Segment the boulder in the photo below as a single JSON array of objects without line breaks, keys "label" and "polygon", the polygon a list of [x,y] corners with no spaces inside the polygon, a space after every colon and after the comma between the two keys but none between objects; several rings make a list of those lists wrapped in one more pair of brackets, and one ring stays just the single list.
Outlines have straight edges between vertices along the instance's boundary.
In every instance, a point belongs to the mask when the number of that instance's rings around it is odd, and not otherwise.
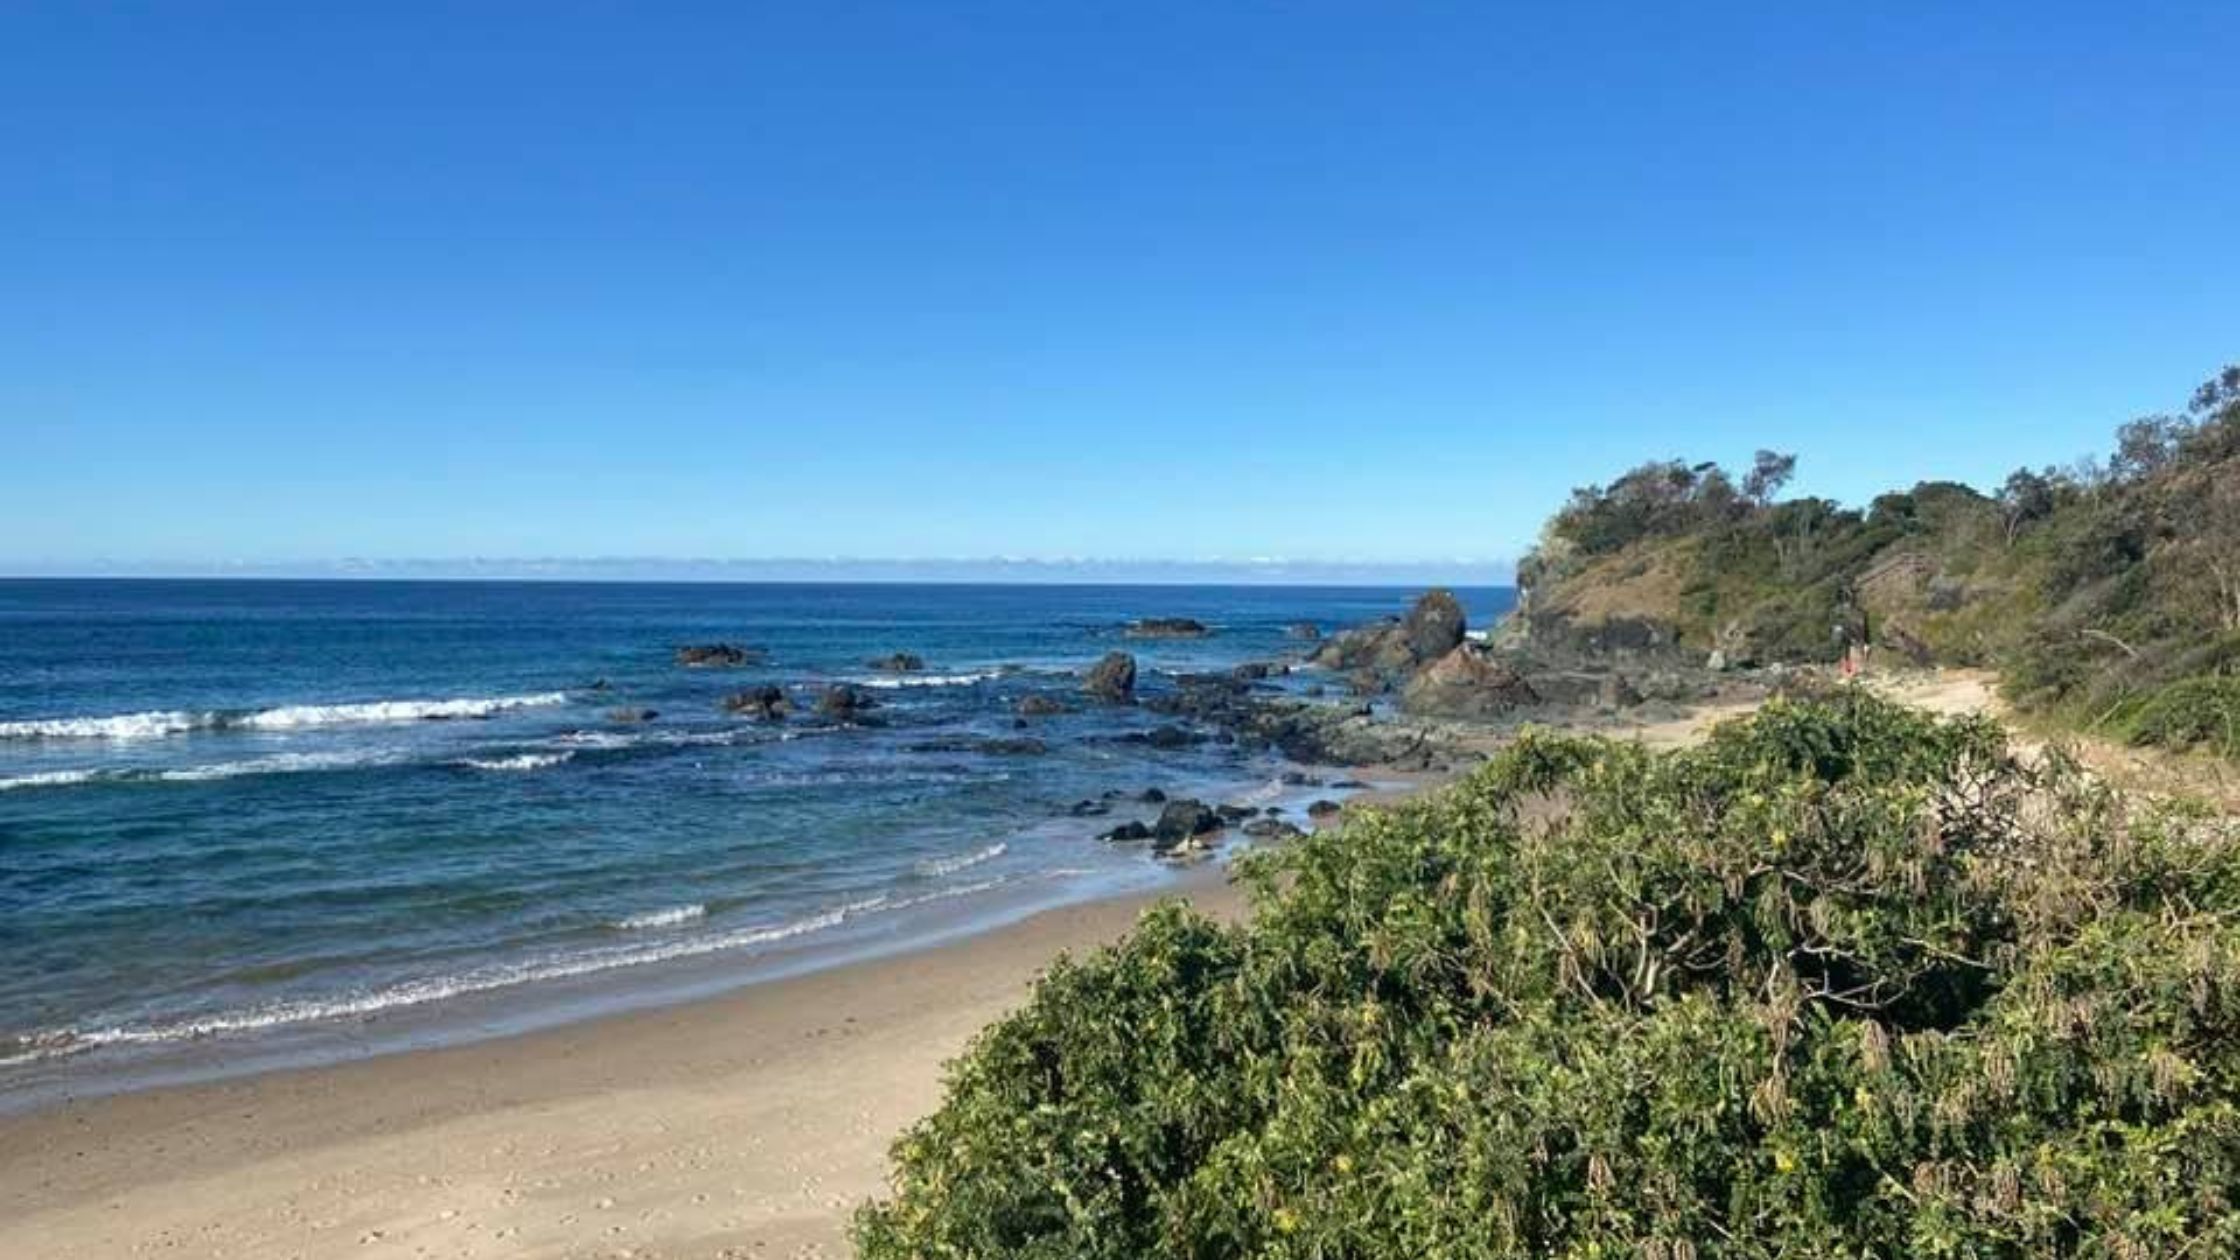
[{"label": "boulder", "polygon": [[758,663],[767,655],[760,649],[724,643],[679,646],[675,651],[674,658],[678,665],[691,668],[733,668]]},{"label": "boulder", "polygon": [[1116,651],[1107,654],[1088,671],[1083,683],[1083,691],[1091,696],[1111,702],[1124,703],[1133,700],[1137,669],[1135,658],[1129,653]]},{"label": "boulder", "polygon": [[1312,622],[1297,622],[1286,627],[1285,636],[1289,639],[1297,641],[1317,641],[1323,636],[1320,627]]},{"label": "boulder", "polygon": [[1267,840],[1279,840],[1296,838],[1303,834],[1300,828],[1290,823],[1270,818],[1262,818],[1246,823],[1242,828],[1243,834],[1254,839]]},{"label": "boulder", "polygon": [[1166,855],[1185,848],[1195,848],[1198,837],[1223,829],[1224,821],[1216,811],[1196,800],[1184,799],[1167,802],[1151,829],[1155,854]]},{"label": "boulder", "polygon": [[1342,811],[1342,805],[1335,801],[1327,799],[1317,799],[1308,806],[1306,812],[1310,818],[1319,819],[1334,817]]},{"label": "boulder", "polygon": [[897,652],[886,656],[871,659],[865,664],[872,669],[887,672],[915,672],[924,670],[927,666],[925,660],[916,654],[907,652]]},{"label": "boulder", "polygon": [[1168,798],[1166,793],[1153,786],[1142,791],[1137,798],[1140,802],[1153,804],[1166,802]]},{"label": "boulder", "polygon": [[1084,799],[1074,803],[1068,810],[1069,815],[1076,817],[1093,817],[1107,815],[1110,811],[1110,805],[1106,801],[1094,799]]},{"label": "boulder", "polygon": [[637,724],[651,721],[659,716],[657,711],[651,708],[633,707],[619,707],[608,711],[606,717],[611,722],[622,724]]},{"label": "boulder", "polygon": [[1153,839],[1154,834],[1151,828],[1139,821],[1130,821],[1101,834],[1098,839],[1110,842],[1133,842]]},{"label": "boulder", "polygon": [[1018,700],[1014,710],[1021,717],[1035,717],[1060,715],[1070,711],[1064,703],[1053,697],[1042,695],[1030,695]]},{"label": "boulder", "polygon": [[1495,718],[1536,703],[1541,699],[1521,673],[1494,652],[1478,644],[1463,642],[1409,681],[1402,694],[1402,708],[1410,714],[1477,719]]},{"label": "boulder", "polygon": [[726,712],[763,721],[782,720],[794,707],[790,698],[783,689],[775,685],[766,684],[733,693],[722,700],[722,707]]},{"label": "boulder", "polygon": [[1140,742],[1159,750],[1172,751],[1190,747],[1205,741],[1206,736],[1172,724],[1165,724],[1148,732],[1132,733],[1125,737],[1129,742]]},{"label": "boulder", "polygon": [[1253,681],[1266,679],[1276,672],[1276,668],[1265,662],[1246,662],[1236,666],[1231,670],[1232,677],[1242,681]]},{"label": "boulder", "polygon": [[1195,638],[1204,637],[1211,632],[1203,623],[1187,617],[1153,617],[1134,620],[1125,626],[1123,632],[1128,638]]},{"label": "boulder", "polygon": [[1438,660],[1465,641],[1466,623],[1464,611],[1455,596],[1446,588],[1437,588],[1422,595],[1401,623],[1401,633],[1411,662],[1418,664]]},{"label": "boulder", "polygon": [[1229,803],[1216,805],[1215,812],[1226,822],[1233,823],[1254,817],[1260,811],[1255,807]]}]

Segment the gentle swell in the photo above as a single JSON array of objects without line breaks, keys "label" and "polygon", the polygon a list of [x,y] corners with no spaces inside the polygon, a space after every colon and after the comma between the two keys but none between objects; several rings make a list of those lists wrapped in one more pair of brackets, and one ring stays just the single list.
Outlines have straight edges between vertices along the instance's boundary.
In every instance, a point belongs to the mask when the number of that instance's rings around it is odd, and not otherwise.
[{"label": "gentle swell", "polygon": [[565,692],[552,692],[513,696],[424,700],[387,700],[348,704],[287,706],[244,712],[155,711],[96,717],[89,716],[0,722],[0,740],[46,740],[79,739],[132,740],[224,729],[283,730],[338,725],[483,718],[514,709],[560,705],[569,701]]},{"label": "gentle swell", "polygon": [[922,877],[937,878],[956,873],[1002,856],[1007,850],[1007,845],[1000,842],[970,853],[947,858],[927,860],[918,864],[915,869]]},{"label": "gentle swell", "polygon": [[[998,878],[903,898],[876,896],[789,922],[637,945],[611,947],[557,959],[480,968],[458,975],[403,982],[362,994],[328,999],[278,1002],[169,1024],[125,1025],[87,1030],[64,1029],[44,1030],[0,1041],[0,1067],[78,1054],[102,1047],[158,1044],[261,1031],[324,1020],[359,1017],[543,981],[581,977],[619,969],[703,956],[789,939],[833,928],[868,913],[897,911],[994,890],[1008,881]],[[678,907],[655,915],[675,914],[695,907]],[[698,916],[686,915],[680,924]]]}]

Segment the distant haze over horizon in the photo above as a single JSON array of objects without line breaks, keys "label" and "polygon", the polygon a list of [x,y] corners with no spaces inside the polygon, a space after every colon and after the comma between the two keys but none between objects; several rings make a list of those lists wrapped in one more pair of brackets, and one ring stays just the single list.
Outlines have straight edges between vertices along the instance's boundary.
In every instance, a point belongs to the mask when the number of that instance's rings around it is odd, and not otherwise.
[{"label": "distant haze over horizon", "polygon": [[440,559],[184,563],[98,561],[67,564],[0,567],[0,578],[85,578],[630,581],[1220,585],[1313,585],[1505,587],[1514,584],[1514,562],[1466,560],[1377,563],[1309,560],[1171,561],[1140,559],[856,559],[466,558]]}]

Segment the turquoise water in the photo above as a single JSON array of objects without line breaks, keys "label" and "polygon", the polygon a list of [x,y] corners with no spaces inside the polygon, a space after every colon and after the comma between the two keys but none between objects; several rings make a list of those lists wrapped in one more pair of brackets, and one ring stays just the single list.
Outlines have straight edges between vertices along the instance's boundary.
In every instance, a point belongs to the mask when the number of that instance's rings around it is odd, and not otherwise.
[{"label": "turquoise water", "polygon": [[[276,1045],[347,1054],[604,1009],[639,996],[718,986],[870,947],[897,948],[1012,913],[1170,878],[1141,851],[1096,842],[1095,832],[1150,808],[1122,802],[1108,818],[1072,817],[1074,801],[1154,786],[1224,800],[1283,801],[1281,761],[1216,744],[1163,752],[1117,738],[1160,720],[1138,709],[1092,705],[1015,730],[1013,707],[1030,693],[1078,699],[1076,671],[1115,646],[1137,653],[1147,692],[1171,685],[1165,674],[1298,654],[1288,623],[1346,624],[1402,609],[1413,591],[1356,589],[421,583],[0,581],[0,958],[0,1094],[171,1065],[188,1075],[252,1062]],[[835,680],[876,688],[880,726],[832,724],[804,711],[775,726],[726,717],[720,698],[758,682],[812,690]],[[677,667],[675,646],[717,640],[764,648],[761,664],[718,671]],[[1197,617],[1216,631],[1203,641],[1124,641],[1120,624],[1153,614]],[[970,740],[1025,735],[1048,744],[1043,755],[975,751]],[[1509,606],[1506,589],[1460,592],[1478,624]],[[901,650],[926,658],[920,675],[883,675],[865,662]],[[610,720],[623,707],[656,710],[650,723]]]}]

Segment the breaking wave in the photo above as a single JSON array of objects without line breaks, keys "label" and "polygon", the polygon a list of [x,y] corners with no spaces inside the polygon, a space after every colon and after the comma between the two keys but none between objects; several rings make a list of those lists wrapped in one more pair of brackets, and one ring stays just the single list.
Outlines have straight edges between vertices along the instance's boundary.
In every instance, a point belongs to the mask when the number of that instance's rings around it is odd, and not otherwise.
[{"label": "breaking wave", "polygon": [[50,740],[73,739],[130,740],[227,729],[289,730],[324,726],[486,718],[509,710],[565,704],[569,697],[563,691],[513,696],[398,700],[322,705],[296,705],[245,711],[151,711],[119,715],[0,721],[0,740]]},{"label": "breaking wave", "polygon": [[920,674],[864,678],[852,680],[852,685],[876,689],[896,689],[971,685],[1003,676],[1004,670],[986,670],[951,674]]},{"label": "breaking wave", "polygon": [[573,752],[564,751],[552,753],[524,753],[505,757],[485,758],[464,758],[455,764],[466,768],[496,772],[528,772],[564,764],[573,758]]},{"label": "breaking wave", "polygon": [[1002,856],[1007,850],[1007,844],[998,842],[968,854],[920,862],[915,868],[919,875],[930,878],[939,878],[973,867]]},{"label": "breaking wave", "polygon": [[612,925],[616,929],[628,931],[655,929],[678,926],[704,918],[708,908],[702,903],[691,903],[629,916],[615,921]]}]

